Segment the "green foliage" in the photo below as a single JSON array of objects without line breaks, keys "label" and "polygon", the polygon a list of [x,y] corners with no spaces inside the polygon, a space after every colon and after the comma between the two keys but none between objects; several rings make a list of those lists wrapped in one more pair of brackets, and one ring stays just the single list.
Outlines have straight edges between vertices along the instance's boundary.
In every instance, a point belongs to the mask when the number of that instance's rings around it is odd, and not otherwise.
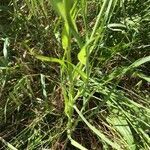
[{"label": "green foliage", "polygon": [[150,149],[150,142],[149,138],[150,130],[150,105],[149,101],[150,97],[149,82],[150,45],[149,6],[150,0],[141,1],[137,0],[78,0],[23,0],[25,1],[14,0],[4,1],[0,2],[0,44],[0,106],[0,148],[5,149],[27,149],[31,150],[42,149],[79,149],[83,150],[92,149],[125,149],[129,150],[144,149]]}]

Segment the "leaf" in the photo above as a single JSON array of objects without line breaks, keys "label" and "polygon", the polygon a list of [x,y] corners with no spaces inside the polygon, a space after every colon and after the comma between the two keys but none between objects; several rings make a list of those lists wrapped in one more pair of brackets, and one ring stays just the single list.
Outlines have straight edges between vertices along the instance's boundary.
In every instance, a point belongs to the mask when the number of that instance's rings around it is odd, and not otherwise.
[{"label": "leaf", "polygon": [[56,58],[50,57],[39,55],[34,55],[36,58],[42,61],[52,62],[57,63],[59,63],[61,65],[66,67],[66,66],[63,60]]},{"label": "leaf", "polygon": [[138,67],[143,64],[150,61],[150,56],[146,56],[148,57],[141,58],[136,61],[131,65],[130,65],[128,69],[134,68]]},{"label": "leaf", "polygon": [[83,81],[87,81],[87,75],[80,69],[76,66],[75,67],[72,63],[72,65],[74,68],[75,73],[74,71],[74,77],[72,78],[76,78],[76,71],[79,75],[80,74],[81,77]]},{"label": "leaf", "polygon": [[45,81],[45,75],[41,74],[40,77],[41,75],[41,81],[43,94],[44,98],[47,99],[46,84]]},{"label": "leaf", "polygon": [[67,23],[65,23],[64,26],[62,33],[62,46],[65,51],[67,51],[68,48],[70,43],[70,39],[69,35],[70,37],[69,32],[69,27]]},{"label": "leaf", "polygon": [[83,46],[78,54],[78,60],[79,60],[81,64],[86,65],[86,60],[88,59],[87,56],[87,51],[90,55],[91,51],[89,50],[88,52],[87,49],[90,43],[91,44],[94,40],[96,38],[92,38],[88,40],[87,41],[84,46]]},{"label": "leaf", "polygon": [[8,47],[10,43],[9,44],[9,39],[7,38],[4,39],[3,54],[5,59],[8,59]]},{"label": "leaf", "polygon": [[87,126],[98,136],[104,141],[111,146],[116,149],[121,150],[121,148],[117,143],[113,142],[110,140],[102,133],[88,122],[86,119],[78,109],[75,105],[73,106],[76,111]]},{"label": "leaf", "polygon": [[51,3],[56,12],[65,20],[66,20],[65,8],[62,0],[51,0]]},{"label": "leaf", "polygon": [[125,25],[118,23],[111,23],[113,24],[108,24],[108,26],[107,27],[112,30],[115,31],[122,31],[127,27]]},{"label": "leaf", "polygon": [[133,77],[138,77],[143,79],[148,82],[150,82],[150,77],[149,77],[146,75],[140,72],[134,72],[133,75]]},{"label": "leaf", "polygon": [[136,148],[136,146],[134,144],[134,139],[132,135],[132,133],[130,129],[126,120],[121,117],[117,116],[115,118],[115,115],[113,114],[111,115],[107,118],[107,120],[110,124],[111,123],[122,136],[127,143],[129,145],[127,146],[131,148],[129,149],[135,150]]},{"label": "leaf", "polygon": [[51,3],[56,12],[64,19],[62,20],[66,22],[64,23],[69,25],[68,26],[71,31],[71,32],[77,41],[77,42],[80,48],[81,46],[82,48],[82,42],[81,38],[78,33],[76,29],[75,20],[73,20],[73,19],[70,12],[72,7],[74,3],[73,4],[73,0],[51,0]]},{"label": "leaf", "polygon": [[6,145],[6,146],[12,150],[19,150],[16,148],[8,142],[6,141],[1,137],[0,136],[0,141]]},{"label": "leaf", "polygon": [[88,150],[88,149],[84,147],[80,144],[71,138],[71,136],[69,136],[69,137],[71,144],[81,150]]},{"label": "leaf", "polygon": [[148,82],[150,82],[150,77],[149,77],[145,75],[140,73],[141,74],[138,74],[139,77],[147,81]]},{"label": "leaf", "polygon": [[[137,60],[129,66],[127,67],[119,68],[115,69],[112,73],[107,76],[103,77],[105,78],[105,80],[103,84],[105,84],[109,82],[115,78],[118,78],[122,76],[128,72],[128,71],[138,67],[141,65],[150,61],[150,56],[146,56],[148,57],[141,58]],[[149,83],[149,77],[147,77],[143,75],[144,76],[139,76],[142,78],[148,81]]]},{"label": "leaf", "polygon": [[87,60],[86,50],[87,46],[83,46],[79,53],[78,54],[78,59],[81,63],[82,64],[86,65],[86,58]]},{"label": "leaf", "polygon": [[66,66],[63,60],[57,58],[44,56],[43,55],[39,55],[32,51],[34,50],[32,49],[25,43],[22,44],[26,47],[24,48],[27,48],[30,53],[30,55],[32,55],[38,59],[42,61],[52,62],[57,63],[58,63],[63,66],[66,67]]}]

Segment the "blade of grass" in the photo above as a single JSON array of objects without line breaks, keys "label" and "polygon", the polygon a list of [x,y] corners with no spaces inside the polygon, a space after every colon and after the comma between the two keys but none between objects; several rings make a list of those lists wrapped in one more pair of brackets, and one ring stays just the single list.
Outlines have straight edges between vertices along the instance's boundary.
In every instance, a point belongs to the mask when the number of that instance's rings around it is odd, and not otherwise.
[{"label": "blade of grass", "polygon": [[102,133],[88,122],[86,119],[78,109],[75,105],[73,106],[76,111],[87,126],[98,136],[104,141],[111,146],[116,149],[121,150],[121,148],[117,143],[113,142],[110,140]]},{"label": "blade of grass", "polygon": [[71,138],[71,136],[69,136],[69,139],[72,145],[81,150],[88,150],[88,149],[84,147],[76,141]]},{"label": "blade of grass", "polygon": [[12,145],[8,142],[6,141],[1,137],[0,136],[0,141],[6,145],[6,146],[12,150],[19,150],[17,149]]}]

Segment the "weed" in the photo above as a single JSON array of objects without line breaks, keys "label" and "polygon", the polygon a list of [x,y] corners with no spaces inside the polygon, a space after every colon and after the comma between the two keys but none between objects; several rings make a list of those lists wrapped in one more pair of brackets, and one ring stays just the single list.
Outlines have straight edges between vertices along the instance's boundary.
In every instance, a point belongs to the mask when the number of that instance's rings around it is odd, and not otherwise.
[{"label": "weed", "polygon": [[[150,106],[149,99],[149,64],[150,60],[149,51],[149,43],[150,38],[149,27],[149,0],[145,0],[142,4],[137,0],[104,0],[100,1],[94,0],[27,0],[23,1],[13,0],[0,4],[0,17],[3,21],[0,24],[0,48],[3,50],[0,53],[0,97],[1,101],[0,116],[0,139],[2,148],[19,149],[74,149],[75,147],[82,150],[91,149],[130,149],[134,150],[139,149],[149,149],[150,142],[149,137]],[[8,29],[5,30],[5,23],[9,21]],[[5,14],[10,17],[4,18]],[[1,11],[3,14],[1,18]],[[87,134],[88,138],[84,136]],[[91,142],[89,145],[87,141]]]}]

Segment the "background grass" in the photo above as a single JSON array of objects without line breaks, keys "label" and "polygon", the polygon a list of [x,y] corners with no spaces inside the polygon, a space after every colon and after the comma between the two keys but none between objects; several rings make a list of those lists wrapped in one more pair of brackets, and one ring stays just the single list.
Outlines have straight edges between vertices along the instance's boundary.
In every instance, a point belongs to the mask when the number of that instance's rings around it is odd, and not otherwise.
[{"label": "background grass", "polygon": [[87,149],[91,150],[109,149],[146,150],[150,148],[150,101],[150,45],[150,0],[145,0],[141,1],[137,0],[70,0],[26,0],[22,1],[16,0],[1,0],[0,5],[0,106],[0,149],[27,149],[31,150],[42,149],[62,150],[67,149]]}]

